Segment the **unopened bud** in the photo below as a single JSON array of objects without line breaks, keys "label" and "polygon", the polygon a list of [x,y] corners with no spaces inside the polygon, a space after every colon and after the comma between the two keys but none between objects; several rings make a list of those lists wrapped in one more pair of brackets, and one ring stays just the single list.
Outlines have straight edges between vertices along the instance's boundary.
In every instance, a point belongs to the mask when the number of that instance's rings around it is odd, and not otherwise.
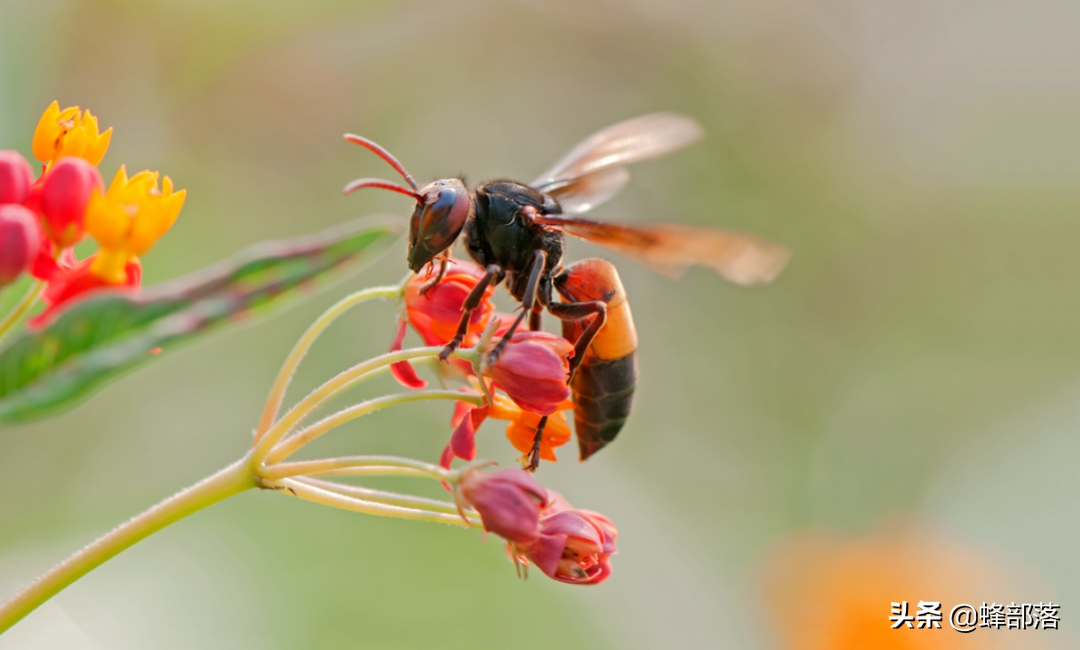
[{"label": "unopened bud", "polygon": [[21,205],[0,205],[0,287],[9,284],[31,265],[38,252],[41,242],[41,234],[34,214]]},{"label": "unopened bud", "polygon": [[96,167],[81,158],[65,157],[56,162],[45,175],[40,190],[39,205],[44,217],[46,232],[50,239],[61,248],[71,246],[83,237],[83,224],[87,206],[94,190],[103,191],[103,181]]},{"label": "unopened bud", "polygon": [[0,150],[0,205],[11,204],[21,204],[25,203],[29,195],[31,183],[33,182],[33,172],[28,162],[18,152],[11,150]]}]

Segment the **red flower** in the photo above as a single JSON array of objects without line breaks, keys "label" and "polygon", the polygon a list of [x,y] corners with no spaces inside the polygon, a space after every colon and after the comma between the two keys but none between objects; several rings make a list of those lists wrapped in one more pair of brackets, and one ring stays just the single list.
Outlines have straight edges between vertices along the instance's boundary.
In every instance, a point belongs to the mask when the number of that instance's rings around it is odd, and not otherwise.
[{"label": "red flower", "polygon": [[[41,244],[41,233],[35,216],[31,211],[20,205],[8,204],[0,206],[0,287],[5,286],[17,278],[30,267],[38,254]],[[0,187],[0,192],[5,188]]]},{"label": "red flower", "polygon": [[508,469],[492,472],[469,471],[455,486],[455,498],[461,507],[471,506],[478,511],[485,529],[498,535],[513,544],[530,545],[537,541],[540,532],[539,523],[540,512],[547,501],[547,492],[539,482],[528,473],[519,469]]},{"label": "red flower", "polygon": [[[444,277],[424,295],[422,291],[431,278],[426,275],[416,275],[408,283],[404,292],[405,318],[399,321],[398,327],[390,352],[401,350],[406,330],[406,324],[411,325],[429,347],[445,345],[455,336],[462,314],[462,306],[467,296],[483,277],[485,271],[475,263],[451,259]],[[479,307],[472,312],[464,346],[474,345],[487,325],[494,310],[490,299],[495,287],[488,287]],[[391,365],[391,373],[400,383],[411,388],[424,388],[428,383],[419,377],[410,363],[403,361]],[[468,374],[472,368],[466,361],[450,360]]]},{"label": "red flower", "polygon": [[28,162],[18,152],[10,150],[1,150],[0,155],[0,205],[9,204],[24,204],[29,196],[30,188],[33,181],[33,172]]},{"label": "red flower", "polygon": [[[428,346],[444,345],[452,339],[456,333],[462,314],[462,306],[467,296],[484,276],[484,270],[475,263],[451,259],[442,280],[424,295],[420,293],[430,279],[418,274],[409,281],[404,294],[405,308],[408,321]],[[474,345],[486,326],[494,309],[490,300],[495,288],[489,286],[479,307],[472,313],[466,338],[463,347]]]},{"label": "red flower", "polygon": [[570,390],[567,384],[569,365],[568,358],[573,355],[574,346],[564,338],[542,331],[526,331],[515,333],[493,366],[486,369],[485,373],[521,408],[542,415],[549,415],[558,410],[558,405],[570,397]]},{"label": "red flower", "polygon": [[123,283],[111,283],[92,273],[90,268],[96,256],[90,256],[65,272],[61,266],[61,273],[50,282],[42,296],[42,300],[48,305],[47,309],[28,323],[33,330],[46,326],[58,312],[69,303],[99,290],[111,288],[121,288],[138,289],[141,281],[141,264],[137,258],[130,260],[125,267],[125,278]]},{"label": "red flower", "polygon": [[532,543],[511,543],[511,551],[516,560],[533,563],[546,575],[561,582],[584,585],[599,584],[611,575],[610,556],[616,553],[617,529],[609,519],[592,511],[576,509],[560,509],[570,505],[560,498],[552,500],[558,506],[546,508],[544,514],[553,509],[560,511],[541,517],[539,536]]},{"label": "red flower", "polygon": [[[474,407],[466,402],[458,402],[451,423],[455,428],[449,444],[443,453],[439,464],[448,469],[455,457],[468,461],[475,460],[475,433],[487,417],[509,422],[505,434],[515,448],[523,454],[531,452],[540,415],[521,409],[503,395],[495,394],[492,406]],[[568,400],[558,405],[559,411],[550,416],[542,435],[540,450],[540,457],[544,460],[556,462],[554,449],[568,442],[572,436],[564,411],[573,408],[573,403]]]},{"label": "red flower", "polygon": [[101,194],[104,190],[103,182],[97,168],[82,158],[66,157],[53,164],[32,192],[31,202],[36,210],[42,214],[46,234],[59,248],[66,248],[78,242],[84,235],[83,224],[90,199],[95,190]]}]

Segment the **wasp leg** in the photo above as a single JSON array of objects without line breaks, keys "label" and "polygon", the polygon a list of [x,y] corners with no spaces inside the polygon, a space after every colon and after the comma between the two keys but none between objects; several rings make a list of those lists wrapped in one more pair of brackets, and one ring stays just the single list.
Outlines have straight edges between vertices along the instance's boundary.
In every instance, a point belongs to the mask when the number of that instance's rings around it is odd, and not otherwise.
[{"label": "wasp leg", "polygon": [[530,313],[529,324],[529,329],[532,331],[537,331],[541,329],[542,325],[542,309],[534,307],[533,311]]},{"label": "wasp leg", "polygon": [[535,472],[539,465],[540,461],[540,448],[543,432],[549,417],[545,415],[539,420],[527,463],[523,469],[530,472]]},{"label": "wasp leg", "polygon": [[446,361],[454,350],[458,348],[464,340],[467,333],[472,312],[480,305],[484,294],[490,284],[497,283],[496,278],[501,279],[504,271],[497,265],[493,264],[488,266],[483,277],[467,296],[462,306],[463,313],[456,334],[440,352],[438,357],[440,361]]},{"label": "wasp leg", "polygon": [[421,287],[419,291],[420,295],[426,298],[429,291],[433,288],[438,285],[445,275],[448,267],[449,259],[445,257],[440,259],[440,267],[438,272],[434,279],[427,282]]},{"label": "wasp leg", "polygon": [[580,335],[575,343],[574,355],[570,360],[569,377],[568,381],[573,378],[575,372],[582,362],[586,352],[598,333],[603,327],[607,319],[607,305],[601,301],[563,303],[553,302],[548,305],[548,310],[555,316],[561,320],[567,321],[580,320],[595,315],[593,319]]},{"label": "wasp leg", "polygon": [[537,291],[546,261],[546,253],[539,249],[534,252],[534,259],[527,282],[522,302],[522,311],[488,356],[485,363],[489,366],[494,364],[505,348],[518,327],[524,319],[526,315],[532,312],[537,300]]},{"label": "wasp leg", "polygon": [[[597,334],[603,327],[606,321],[607,307],[605,303],[600,301],[565,303],[552,302],[548,304],[548,310],[555,316],[561,320],[581,320],[591,316],[595,316],[589,324],[582,332],[575,343],[574,354],[570,361],[567,382],[571,381],[585,354]],[[540,460],[540,446],[544,429],[549,416],[543,416],[538,423],[528,461],[524,469],[534,471],[538,468]]]}]

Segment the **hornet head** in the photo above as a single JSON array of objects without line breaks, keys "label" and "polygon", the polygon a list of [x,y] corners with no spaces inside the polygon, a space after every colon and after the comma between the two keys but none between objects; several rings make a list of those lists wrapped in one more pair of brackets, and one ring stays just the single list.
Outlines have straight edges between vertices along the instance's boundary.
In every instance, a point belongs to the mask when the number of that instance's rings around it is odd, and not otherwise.
[{"label": "hornet head", "polygon": [[460,179],[454,178],[437,180],[420,188],[412,177],[392,155],[376,143],[356,135],[347,134],[345,138],[370,150],[378,155],[400,173],[410,187],[406,188],[390,181],[374,178],[363,178],[352,181],[344,189],[346,194],[367,187],[382,188],[410,196],[417,202],[410,221],[408,261],[409,268],[416,273],[452,245],[460,233],[472,209],[472,202],[467,189]]}]

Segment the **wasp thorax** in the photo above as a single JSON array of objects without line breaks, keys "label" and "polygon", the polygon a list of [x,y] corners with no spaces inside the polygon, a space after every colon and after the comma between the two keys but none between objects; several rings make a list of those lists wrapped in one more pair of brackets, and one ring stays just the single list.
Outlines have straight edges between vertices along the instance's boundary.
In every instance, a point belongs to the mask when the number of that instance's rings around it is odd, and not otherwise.
[{"label": "wasp thorax", "polygon": [[417,192],[419,198],[410,222],[410,245],[408,257],[409,266],[414,272],[418,272],[438,255],[450,247],[459,235],[470,213],[470,197],[467,189],[460,179],[452,178],[435,181],[420,188]]}]

